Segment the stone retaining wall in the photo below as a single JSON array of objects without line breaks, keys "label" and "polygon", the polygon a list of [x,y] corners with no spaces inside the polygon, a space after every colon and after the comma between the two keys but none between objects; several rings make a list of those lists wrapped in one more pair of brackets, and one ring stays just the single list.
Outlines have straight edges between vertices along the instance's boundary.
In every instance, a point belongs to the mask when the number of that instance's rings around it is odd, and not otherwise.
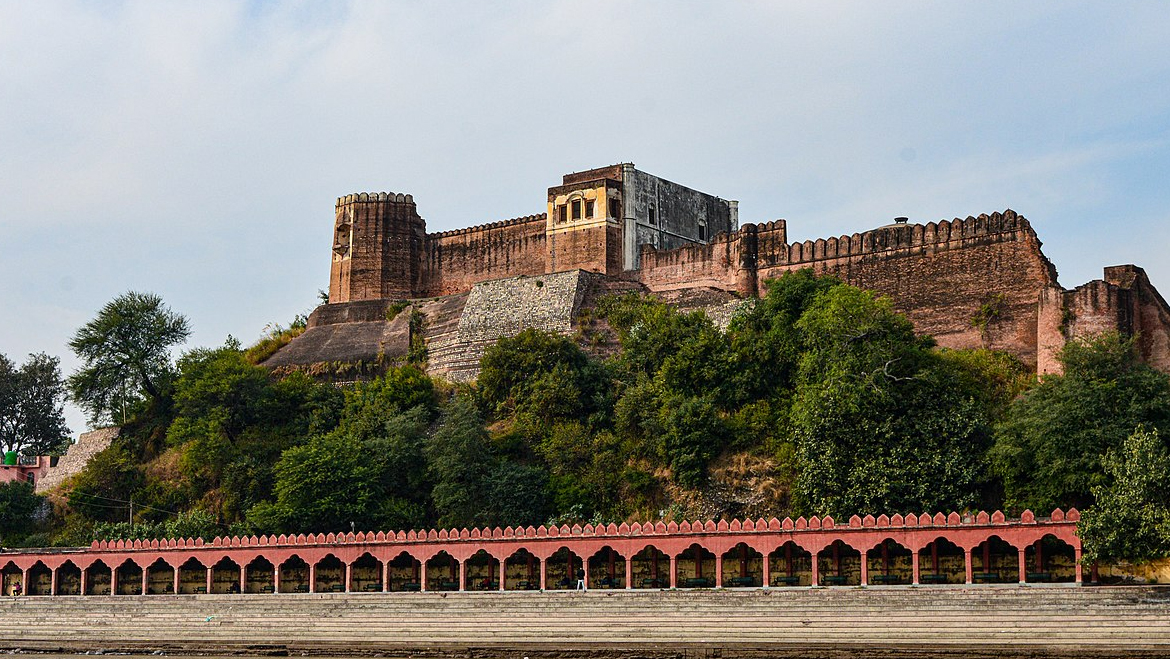
[{"label": "stone retaining wall", "polygon": [[120,427],[112,426],[81,434],[79,438],[60,459],[55,467],[49,467],[42,477],[36,482],[35,491],[39,494],[43,494],[61,485],[65,480],[81,471],[93,456],[109,447],[111,443],[120,433]]}]

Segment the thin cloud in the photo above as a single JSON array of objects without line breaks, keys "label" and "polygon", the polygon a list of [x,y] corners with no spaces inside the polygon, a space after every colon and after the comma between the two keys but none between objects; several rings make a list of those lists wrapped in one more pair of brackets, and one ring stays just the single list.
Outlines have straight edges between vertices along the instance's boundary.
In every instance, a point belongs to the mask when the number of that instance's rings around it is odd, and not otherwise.
[{"label": "thin cloud", "polygon": [[250,342],[267,322],[283,322],[313,304],[316,289],[326,286],[333,198],[357,190],[412,192],[433,231],[544,211],[544,190],[565,172],[624,160],[671,179],[739,201],[743,221],[788,218],[793,237],[824,237],[861,230],[903,214],[926,220],[1014,208],[1034,221],[1067,286],[1098,276],[1105,262],[1134,261],[1170,291],[1164,226],[1170,194],[1155,173],[1169,171],[1170,63],[1164,52],[1170,17],[1161,3],[1128,3],[1124,12],[1094,3],[1032,4],[705,2],[570,2],[444,3],[324,2],[89,3],[48,0],[0,5],[0,243],[0,274],[18,285],[0,288],[0,305],[21,321],[0,329],[0,352],[65,354],[68,335],[108,299],[128,289],[152,289],[193,320],[195,345],[219,344],[229,333]]}]

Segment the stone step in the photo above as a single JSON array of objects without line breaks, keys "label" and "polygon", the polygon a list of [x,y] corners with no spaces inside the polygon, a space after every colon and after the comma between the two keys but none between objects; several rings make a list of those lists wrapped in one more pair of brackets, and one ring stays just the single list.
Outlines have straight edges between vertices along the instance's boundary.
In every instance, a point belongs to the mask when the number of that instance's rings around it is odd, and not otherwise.
[{"label": "stone step", "polygon": [[594,647],[603,641],[632,647],[680,644],[779,647],[832,647],[860,643],[875,647],[956,648],[965,646],[1055,648],[1170,648],[1170,588],[957,588],[953,589],[828,589],[725,591],[607,591],[544,593],[400,593],[50,597],[7,598],[0,600],[0,618],[4,624],[0,648],[68,642],[83,650],[96,645],[154,647],[167,643],[209,649],[248,644],[296,644],[300,647],[364,647],[369,648],[519,646]]}]

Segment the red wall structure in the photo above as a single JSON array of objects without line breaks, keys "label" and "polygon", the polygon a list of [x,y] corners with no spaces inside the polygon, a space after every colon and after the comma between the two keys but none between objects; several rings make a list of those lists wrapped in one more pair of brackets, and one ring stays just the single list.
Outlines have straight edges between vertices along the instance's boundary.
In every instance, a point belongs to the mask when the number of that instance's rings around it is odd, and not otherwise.
[{"label": "red wall structure", "polygon": [[[832,517],[815,518],[593,525],[218,538],[208,544],[199,539],[95,542],[89,548],[17,550],[0,553],[0,572],[8,593],[15,579],[27,584],[25,595],[275,592],[434,590],[566,589],[576,585],[577,569],[585,568],[585,585],[593,587],[660,588],[802,585],[862,585],[1051,580],[1042,546],[1059,545],[1066,550],[1069,580],[1082,583],[1081,544],[1076,534],[1077,510],[1054,510],[1049,518],[1037,518],[1029,511],[1010,521],[1003,513],[854,516],[840,526]],[[952,578],[939,569],[939,554],[950,547],[955,570]],[[101,577],[102,591],[93,587]],[[408,576],[394,578],[396,570]]]},{"label": "red wall structure", "polygon": [[540,214],[452,231],[427,234],[425,241],[425,266],[422,286],[413,297],[431,297],[466,292],[476,283],[496,279],[544,272],[546,263],[546,217]]}]

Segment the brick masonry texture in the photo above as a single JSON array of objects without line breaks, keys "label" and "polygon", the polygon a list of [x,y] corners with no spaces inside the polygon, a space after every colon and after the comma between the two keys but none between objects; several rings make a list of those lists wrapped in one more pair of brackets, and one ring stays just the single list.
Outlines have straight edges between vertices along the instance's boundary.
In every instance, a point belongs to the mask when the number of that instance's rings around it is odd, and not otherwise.
[{"label": "brick masonry texture", "polygon": [[[1013,211],[923,224],[899,223],[852,235],[789,243],[785,220],[736,227],[737,204],[685,189],[695,200],[677,208],[706,207],[692,219],[695,227],[725,209],[732,215],[710,226],[724,230],[707,240],[693,240],[669,250],[654,245],[674,243],[630,237],[629,227],[645,233],[634,198],[626,200],[624,218],[591,216],[578,223],[561,221],[559,199],[577,192],[593,195],[599,215],[609,214],[608,201],[622,207],[616,195],[675,184],[636,171],[628,164],[566,175],[562,185],[549,189],[548,213],[429,235],[410,195],[366,192],[337,200],[329,303],[313,313],[309,330],[275,355],[267,364],[286,367],[314,362],[364,360],[407,352],[411,329],[400,323],[391,329],[379,315],[391,300],[412,300],[420,313],[427,304],[437,323],[424,330],[434,372],[469,380],[485,344],[529,325],[569,334],[581,303],[583,276],[607,278],[658,296],[685,309],[704,308],[724,327],[741,300],[761,295],[768,280],[805,267],[889,297],[920,331],[948,348],[988,348],[1009,351],[1040,373],[1058,372],[1057,354],[1068,340],[1111,329],[1135,336],[1144,361],[1170,372],[1170,308],[1140,267],[1123,265],[1105,268],[1105,277],[1065,291],[1030,222]],[[678,233],[694,229],[681,211],[671,214]],[[452,304],[420,299],[458,297]],[[632,260],[622,251],[634,248],[637,256]],[[625,184],[623,177],[650,183]]]}]

